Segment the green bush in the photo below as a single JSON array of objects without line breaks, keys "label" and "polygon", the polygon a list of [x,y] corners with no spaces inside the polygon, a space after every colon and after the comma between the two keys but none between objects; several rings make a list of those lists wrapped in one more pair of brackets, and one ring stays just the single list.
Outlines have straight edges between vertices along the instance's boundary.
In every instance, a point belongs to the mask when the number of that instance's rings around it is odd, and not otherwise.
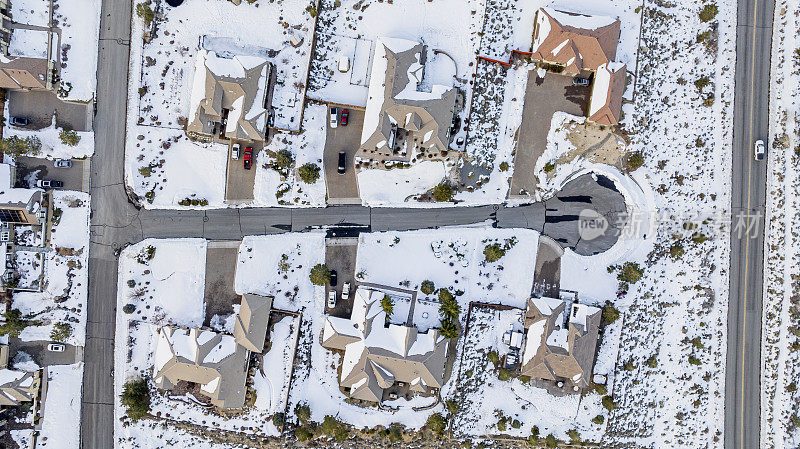
[{"label": "green bush", "polygon": [[690,354],[688,357],[688,362],[693,365],[695,365],[697,366],[702,364],[701,360],[694,355],[695,354]]},{"label": "green bush", "polygon": [[499,380],[503,381],[507,381],[511,379],[512,376],[510,371],[507,370],[501,367],[498,371],[498,376]]},{"label": "green bush", "polygon": [[531,433],[528,438],[528,444],[533,445],[538,445],[540,439],[538,426],[534,425],[531,430]]},{"label": "green bush", "polygon": [[702,22],[708,22],[714,19],[718,13],[718,8],[714,3],[705,5],[699,14],[699,17]]},{"label": "green bush", "polygon": [[304,442],[309,440],[313,438],[314,434],[305,426],[300,426],[302,427],[297,427],[294,431],[295,436],[299,441]]},{"label": "green bush", "polygon": [[694,83],[697,89],[702,91],[704,88],[710,84],[710,80],[707,76],[703,76],[699,78],[694,82]]},{"label": "green bush", "polygon": [[153,21],[155,17],[154,11],[151,8],[148,3],[138,3],[136,6],[136,14],[139,18],[143,19],[146,27],[149,27]]},{"label": "green bush", "polygon": [[499,164],[499,170],[502,172],[508,171],[509,167],[509,165],[508,163],[504,161]]},{"label": "green bush", "polygon": [[302,181],[308,184],[313,184],[319,179],[320,175],[320,167],[313,163],[306,163],[301,166],[298,170],[298,174]]},{"label": "green bush", "polygon": [[75,147],[73,146],[77,146],[81,139],[81,138],[76,131],[68,129],[62,129],[59,134],[60,141],[65,145]]},{"label": "green bush", "polygon": [[631,172],[636,170],[641,167],[644,163],[643,152],[638,151],[627,154],[627,159],[626,166],[628,171]]},{"label": "green bush", "polygon": [[442,436],[445,432],[447,426],[447,422],[441,413],[434,413],[427,418],[426,427],[437,436]]},{"label": "green bush", "polygon": [[595,424],[601,425],[604,423],[605,419],[605,418],[602,414],[594,417],[592,420]]},{"label": "green bush", "polygon": [[424,294],[428,295],[432,294],[435,290],[435,286],[434,282],[429,280],[426,280],[421,283],[420,289]]},{"label": "green bush", "polygon": [[556,448],[558,445],[558,441],[556,437],[549,433],[545,439],[545,446],[549,448]]},{"label": "green bush", "polygon": [[383,298],[381,300],[381,306],[384,312],[389,316],[391,316],[393,312],[394,302],[392,298],[387,294],[385,294]]},{"label": "green bush", "polygon": [[645,363],[648,367],[652,368],[656,368],[657,366],[657,358],[655,354],[654,354],[650,356]]},{"label": "green bush", "polygon": [[554,171],[556,167],[556,166],[553,162],[549,161],[544,165],[544,171],[548,173]]},{"label": "green bush", "polygon": [[9,335],[16,338],[26,327],[34,323],[31,321],[23,318],[20,309],[8,309],[4,314],[5,322],[0,324],[0,335]]},{"label": "green bush", "polygon": [[630,361],[626,361],[623,365],[623,367],[625,370],[630,372],[631,371],[635,370],[635,365]]},{"label": "green bush", "polygon": [[498,354],[495,350],[490,350],[487,354],[487,358],[496,368],[500,363],[500,358]]},{"label": "green bush", "polygon": [[41,141],[36,137],[32,136],[24,138],[21,138],[17,136],[12,136],[0,140],[0,150],[5,154],[14,156],[31,155],[35,155],[39,153],[41,149]]},{"label": "green bush", "polygon": [[619,312],[610,302],[606,302],[602,310],[602,320],[604,324],[608,325],[616,321],[619,317]]},{"label": "green bush", "polygon": [[505,254],[505,249],[498,243],[493,243],[485,246],[483,253],[485,257],[485,261],[492,263],[497,261],[501,259]]},{"label": "green bush", "polygon": [[570,439],[570,444],[575,445],[579,445],[581,444],[581,440],[579,432],[575,429],[570,429],[567,433]]},{"label": "green bush", "polygon": [[132,314],[135,310],[136,308],[134,304],[132,304],[128,303],[130,304],[125,304],[123,308],[123,312],[127,314]]},{"label": "green bush", "polygon": [[441,181],[433,190],[433,197],[436,202],[446,202],[451,200],[453,195],[453,190],[451,186],[445,181]]},{"label": "green bush", "polygon": [[61,343],[65,342],[72,332],[72,326],[67,323],[56,323],[52,329],[50,335],[52,341]]},{"label": "green bush", "polygon": [[458,324],[454,321],[450,319],[446,319],[441,322],[440,334],[444,337],[450,339],[458,337],[459,332],[459,328]]},{"label": "green bush", "polygon": [[522,424],[518,419],[513,419],[511,423],[511,427],[517,429],[521,428]]},{"label": "green bush", "polygon": [[602,404],[606,409],[610,411],[616,408],[616,404],[612,397],[607,395],[602,398]]},{"label": "green bush", "polygon": [[603,396],[607,394],[607,388],[605,385],[599,384],[593,384],[594,389],[599,395]]},{"label": "green bush", "polygon": [[281,149],[276,154],[275,161],[272,165],[273,169],[285,175],[288,173],[288,169],[293,165],[294,161],[294,157],[290,150],[285,149]]},{"label": "green bush", "polygon": [[398,423],[394,423],[389,426],[386,435],[387,439],[392,443],[397,443],[403,439],[404,426]]},{"label": "green bush", "polygon": [[445,406],[448,411],[451,415],[455,415],[459,410],[459,404],[454,400],[450,399],[445,401]]},{"label": "green bush", "polygon": [[305,8],[305,9],[311,16],[312,18],[317,16],[317,10],[315,6],[314,5],[310,5]]},{"label": "green bush", "polygon": [[621,267],[619,272],[617,276],[618,280],[625,283],[633,284],[637,282],[643,277],[644,271],[637,263],[631,262],[625,262]]},{"label": "green bush", "polygon": [[699,34],[698,35],[696,40],[698,44],[706,41],[711,37],[711,31],[706,31]]},{"label": "green bush", "polygon": [[141,252],[137,255],[137,259],[138,263],[142,264],[146,264],[153,259],[156,252],[156,248],[151,245],[146,246],[148,247],[143,248]]},{"label": "green bush", "polygon": [[127,413],[128,417],[135,421],[144,417],[149,413],[150,407],[150,395],[147,380],[143,378],[129,381],[125,383],[121,397],[121,402],[127,409]]},{"label": "green bush", "polygon": [[330,269],[324,264],[317,264],[311,269],[309,277],[312,284],[321,286],[326,284],[330,282],[331,274]]},{"label": "green bush", "polygon": [[669,254],[672,259],[678,259],[684,255],[685,251],[681,243],[677,242],[672,245],[671,246],[669,250]]},{"label": "green bush", "polygon": [[331,437],[340,442],[346,440],[349,436],[350,431],[348,426],[340,422],[334,416],[326,415],[320,427],[322,432],[322,433]]},{"label": "green bush", "polygon": [[309,405],[305,403],[300,403],[295,406],[295,413],[300,423],[304,424],[308,422],[311,417],[311,413]]},{"label": "green bush", "polygon": [[285,422],[285,417],[283,412],[278,412],[272,415],[272,421],[276,428],[281,429]]}]

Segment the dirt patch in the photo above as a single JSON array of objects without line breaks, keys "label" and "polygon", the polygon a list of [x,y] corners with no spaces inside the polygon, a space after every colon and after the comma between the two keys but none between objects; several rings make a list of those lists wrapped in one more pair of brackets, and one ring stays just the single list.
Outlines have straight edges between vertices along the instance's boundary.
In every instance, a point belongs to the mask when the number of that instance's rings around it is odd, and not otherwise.
[{"label": "dirt patch", "polygon": [[626,144],[622,137],[615,134],[608,128],[589,123],[579,124],[575,122],[568,123],[569,131],[567,138],[575,148],[556,160],[555,164],[570,162],[580,157],[584,158],[593,163],[602,163],[615,166],[622,169],[625,155]]}]

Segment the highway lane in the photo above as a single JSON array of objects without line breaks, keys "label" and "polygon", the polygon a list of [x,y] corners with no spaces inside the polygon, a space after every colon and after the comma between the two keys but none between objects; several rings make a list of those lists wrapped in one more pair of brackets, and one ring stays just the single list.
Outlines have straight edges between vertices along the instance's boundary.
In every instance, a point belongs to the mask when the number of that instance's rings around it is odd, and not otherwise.
[{"label": "highway lane", "polygon": [[[731,266],[725,399],[725,422],[724,445],[726,449],[748,449],[760,447],[760,368],[762,293],[764,266],[764,210],[766,194],[766,161],[755,161],[753,157],[753,142],[758,139],[768,141],[769,113],[770,62],[774,0],[746,0],[739,3],[737,26],[733,146]],[[754,233],[740,232],[743,224],[745,229],[756,229]]]}]

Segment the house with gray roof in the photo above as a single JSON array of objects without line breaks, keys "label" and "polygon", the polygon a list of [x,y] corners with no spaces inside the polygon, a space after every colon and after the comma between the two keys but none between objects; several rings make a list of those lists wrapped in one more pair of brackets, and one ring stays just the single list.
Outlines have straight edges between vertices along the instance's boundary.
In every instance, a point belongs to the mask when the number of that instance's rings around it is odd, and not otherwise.
[{"label": "house with gray roof", "polygon": [[264,142],[266,134],[269,105],[268,86],[273,67],[270,62],[258,57],[237,55],[231,58],[220,57],[214,52],[201,49],[197,53],[190,97],[190,115],[186,130],[188,137],[206,141],[235,140]]},{"label": "house with gray roof", "polygon": [[521,375],[571,384],[578,389],[587,387],[591,381],[595,355],[598,341],[598,334],[601,318],[601,309],[560,299],[544,297],[538,298],[529,298],[524,320],[525,336],[525,345],[522,357]]},{"label": "house with gray roof", "polygon": [[371,402],[378,402],[398,396],[410,397],[417,394],[428,395],[436,394],[443,385],[449,340],[442,336],[436,328],[421,332],[414,326],[403,325],[390,323],[380,304],[385,292],[360,287],[355,293],[353,308],[350,319],[328,316],[323,329],[322,345],[328,349],[343,351],[340,386],[350,398]]},{"label": "house with gray roof", "polygon": [[0,345],[0,406],[17,406],[24,402],[35,402],[38,398],[41,382],[41,370],[31,372],[8,369],[9,345]]},{"label": "house with gray roof", "polygon": [[242,295],[240,308],[234,326],[234,336],[238,344],[253,352],[259,353],[263,350],[266,339],[267,329],[273,297],[263,296],[248,293]]},{"label": "house with gray roof", "polygon": [[451,129],[455,112],[457,92],[455,88],[437,84],[430,86],[429,91],[421,89],[425,64],[425,46],[419,42],[383,37],[376,40],[360,147],[355,156],[368,163],[411,162],[419,159],[440,160],[448,156]]}]

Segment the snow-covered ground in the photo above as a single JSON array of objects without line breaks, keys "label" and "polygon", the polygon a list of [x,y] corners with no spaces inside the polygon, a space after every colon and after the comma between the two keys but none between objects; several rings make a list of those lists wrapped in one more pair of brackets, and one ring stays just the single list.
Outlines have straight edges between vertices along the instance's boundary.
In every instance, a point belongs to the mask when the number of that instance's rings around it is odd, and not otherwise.
[{"label": "snow-covered ground", "polygon": [[90,208],[89,195],[81,192],[63,191],[53,191],[53,205],[55,213],[60,213],[60,218],[51,231],[51,250],[34,254],[43,256],[45,274],[42,292],[14,292],[12,307],[18,309],[25,315],[29,315],[41,324],[26,327],[20,335],[21,339],[28,341],[51,340],[51,333],[57,323],[69,325],[70,331],[65,343],[82,346],[85,340],[86,310],[88,281],[89,215]]},{"label": "snow-covered ground", "polygon": [[[59,159],[82,158],[91,156],[94,152],[94,135],[93,131],[75,131],[79,139],[76,146],[65,145],[59,136],[63,129],[55,126],[55,117],[53,117],[53,121],[49,127],[38,130],[31,130],[9,126],[3,129],[4,137],[17,136],[21,138],[34,137],[38,138],[41,143],[41,148],[40,153],[30,155],[50,159]],[[7,124],[9,119],[8,102],[4,110],[4,115]]]},{"label": "snow-covered ground", "polygon": [[68,100],[85,102],[95,99],[97,62],[99,41],[101,0],[53,0],[53,24],[61,29],[61,88],[66,94],[58,94]]},{"label": "snow-covered ground", "polygon": [[46,58],[48,46],[48,31],[21,29],[15,29],[12,34],[8,50],[11,56],[38,58]]},{"label": "snow-covered ground", "polygon": [[[305,2],[243,2],[238,6],[226,0],[188,0],[179,8],[163,7],[164,20],[157,23],[157,31],[150,42],[143,45],[141,37],[145,31],[143,21],[134,15],[131,45],[131,71],[129,90],[129,117],[128,134],[134,134],[135,124],[180,129],[179,118],[190,118],[193,111],[189,111],[190,88],[195,66],[195,57],[202,37],[206,35],[205,49],[220,52],[226,51],[235,54],[261,56],[273,62],[277,70],[277,82],[272,103],[276,110],[275,127],[295,131],[299,130],[306,76],[314,28],[315,20],[307,10]],[[289,44],[293,36],[302,39],[302,43],[296,48]],[[141,96],[139,88],[147,88]]]},{"label": "snow-covered ground", "polygon": [[11,16],[13,21],[19,23],[37,26],[48,26],[49,22],[49,0],[17,0],[11,4]]},{"label": "snow-covered ground", "polygon": [[43,418],[41,422],[41,429],[36,436],[36,447],[48,449],[78,449],[80,445],[80,435],[81,399],[83,372],[83,362],[70,365],[55,365],[47,367],[45,371],[48,379],[47,395],[43,404]]},{"label": "snow-covered ground", "polygon": [[[322,162],[325,141],[327,106],[316,103],[308,103],[304,111],[302,129],[300,134],[285,133],[276,135],[267,147],[258,153],[256,165],[256,175],[254,189],[254,205],[264,207],[283,205],[295,207],[302,206],[326,206],[326,189],[325,172]],[[289,150],[294,156],[294,167],[289,170],[289,177],[284,179],[282,175],[271,168],[264,166],[275,161],[274,154],[282,150]],[[319,167],[319,178],[313,184],[307,184],[298,177],[297,169],[307,163],[313,163]]]},{"label": "snow-covered ground", "polygon": [[800,92],[800,63],[796,56],[800,43],[796,37],[800,26],[800,3],[796,0],[778,0],[775,6],[775,24],[773,31],[770,101],[770,133],[767,146],[773,150],[768,152],[769,163],[765,250],[765,265],[762,347],[761,447],[767,449],[797,447],[800,442],[800,428],[797,421],[800,399],[796,388],[800,373],[800,342],[796,330],[799,307],[797,300],[800,276],[800,200],[797,195],[800,184],[800,172],[797,168],[800,158],[795,149],[800,141],[800,122],[798,116],[798,99]]},{"label": "snow-covered ground", "polygon": [[[189,327],[201,326],[204,319],[204,289],[206,241],[201,239],[154,240],[150,238],[123,251],[120,257],[118,307],[116,335],[115,370],[122,375],[115,376],[116,397],[127,379],[152,374],[156,340],[154,336],[159,326],[170,324]],[[288,377],[295,351],[299,321],[298,317],[273,315],[273,322],[268,338],[269,351],[263,354],[263,361],[252,378],[256,401],[242,413],[226,416],[208,412],[185,396],[175,396],[161,391],[151,390],[151,414],[180,422],[183,428],[196,430],[204,428],[266,436],[276,436],[280,433],[271,420],[272,415],[284,410],[288,396]],[[115,436],[120,447],[156,447],[164,443],[148,439],[146,430],[151,424],[146,421],[117,426]],[[177,440],[191,447],[184,439],[192,440],[189,435],[172,428]],[[122,308],[128,304],[133,304],[136,310],[128,315]],[[118,418],[124,414],[124,410],[118,402],[115,408]]]},{"label": "snow-covered ground", "polygon": [[[428,202],[422,203],[417,201],[412,198],[433,188],[445,178],[447,173],[444,161],[423,161],[406,168],[397,168],[389,170],[375,169],[361,170],[357,175],[360,196],[363,204],[371,206],[427,207],[437,206],[437,203]],[[453,203],[438,204],[449,206]]]}]

